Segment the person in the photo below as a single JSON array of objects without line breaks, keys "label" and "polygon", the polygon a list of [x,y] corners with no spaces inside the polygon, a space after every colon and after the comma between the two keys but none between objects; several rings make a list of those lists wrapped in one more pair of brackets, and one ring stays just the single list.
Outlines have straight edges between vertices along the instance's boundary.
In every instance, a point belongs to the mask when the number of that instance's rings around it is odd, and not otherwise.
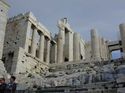
[{"label": "person", "polygon": [[6,90],[7,92],[5,93],[15,93],[17,85],[15,82],[16,78],[15,76],[11,76],[10,81],[7,85]]},{"label": "person", "polygon": [[0,93],[5,93],[6,88],[7,84],[5,82],[5,78],[0,78]]}]

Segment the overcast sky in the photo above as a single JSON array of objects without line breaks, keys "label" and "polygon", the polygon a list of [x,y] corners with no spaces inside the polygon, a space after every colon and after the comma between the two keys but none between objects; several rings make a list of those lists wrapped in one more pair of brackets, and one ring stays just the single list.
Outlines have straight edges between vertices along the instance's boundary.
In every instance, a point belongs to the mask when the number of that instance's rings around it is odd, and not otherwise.
[{"label": "overcast sky", "polygon": [[58,30],[57,25],[57,20],[61,19],[59,18],[67,17],[72,29],[76,32],[79,32],[81,35],[85,40],[89,40],[90,38],[90,29],[92,28],[96,28],[101,36],[105,37],[106,39],[115,40],[119,38],[119,29],[118,27],[120,23],[124,23],[125,21],[125,0],[8,0],[11,6],[9,13],[9,17],[16,15],[20,13],[23,13],[28,11],[32,11],[33,13],[42,24],[47,27],[49,31],[53,33],[57,33]]}]

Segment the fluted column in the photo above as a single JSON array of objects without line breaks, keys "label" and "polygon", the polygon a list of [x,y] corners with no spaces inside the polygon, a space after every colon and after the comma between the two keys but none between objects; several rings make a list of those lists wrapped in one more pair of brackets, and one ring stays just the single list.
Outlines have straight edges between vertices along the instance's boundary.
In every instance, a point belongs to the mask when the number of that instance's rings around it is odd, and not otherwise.
[{"label": "fluted column", "polygon": [[33,32],[32,36],[31,49],[31,53],[35,58],[36,54],[36,47],[37,49],[36,45],[37,47],[36,43],[36,39],[37,29],[34,29]]},{"label": "fluted column", "polygon": [[80,35],[78,33],[74,33],[74,35],[73,42],[74,40],[73,47],[73,53],[74,61],[76,61],[80,60]]},{"label": "fluted column", "polygon": [[99,40],[98,35],[95,29],[92,29],[91,32],[91,45],[92,57],[96,59],[99,59],[100,57],[99,43]]},{"label": "fluted column", "polygon": [[43,63],[44,59],[43,61],[44,57],[44,42],[45,38],[43,34],[41,32],[40,36],[40,40],[39,53],[39,58]]},{"label": "fluted column", "polygon": [[123,23],[119,25],[120,32],[121,36],[122,46],[123,54],[122,55],[125,59],[125,23]]},{"label": "fluted column", "polygon": [[46,57],[46,63],[48,63],[49,65],[50,59],[50,39],[47,39],[47,44],[46,48],[47,46]]},{"label": "fluted column", "polygon": [[63,45],[64,41],[63,43],[64,39],[63,41],[64,37],[63,38],[64,34],[64,31],[59,31],[59,33],[57,39],[57,61],[58,63],[62,63],[64,61],[63,54],[63,49],[64,51],[63,47],[64,49],[64,43]]}]

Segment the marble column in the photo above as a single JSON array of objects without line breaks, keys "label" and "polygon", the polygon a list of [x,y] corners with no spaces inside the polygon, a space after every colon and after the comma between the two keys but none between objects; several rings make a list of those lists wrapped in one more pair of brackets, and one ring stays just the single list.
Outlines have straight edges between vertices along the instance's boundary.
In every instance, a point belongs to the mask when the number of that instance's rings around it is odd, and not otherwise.
[{"label": "marble column", "polygon": [[80,60],[80,35],[78,33],[74,33],[73,42],[73,55],[74,61],[76,61]]},{"label": "marble column", "polygon": [[45,60],[46,58],[46,63],[49,64],[50,60],[50,39],[48,37],[46,43],[47,44],[46,48],[47,46],[46,57]]},{"label": "marble column", "polygon": [[68,45],[69,49],[69,61],[73,61],[73,32],[70,32],[68,33],[69,37],[69,43],[68,41],[69,45],[68,43],[69,47]]},{"label": "marble column", "polygon": [[64,57],[67,58],[67,61],[73,61],[73,32],[67,30],[66,32],[65,30],[65,38],[64,51]]},{"label": "marble column", "polygon": [[102,49],[103,53],[103,55],[104,57],[103,56],[104,60],[108,59],[107,56],[107,47],[106,42],[104,38],[102,38],[103,46],[103,51]]},{"label": "marble column", "polygon": [[85,55],[85,50],[86,52],[85,47],[85,41],[81,39],[81,36],[80,39],[80,60],[84,60],[86,58]]},{"label": "marble column", "polygon": [[102,43],[102,47],[101,52],[103,60],[105,60],[105,56],[106,52],[105,47],[105,43],[104,38],[101,38]]},{"label": "marble column", "polygon": [[[28,20],[26,28],[27,36],[28,38],[29,36],[29,34],[31,30],[32,23],[29,21]],[[26,52],[28,52],[29,48],[28,41],[29,43],[29,38],[27,39],[26,37],[25,49]]]},{"label": "marble column", "polygon": [[56,64],[57,61],[57,42],[54,46],[54,60]]},{"label": "marble column", "polygon": [[62,63],[64,60],[63,55],[63,51],[64,49],[63,50],[64,46],[64,41],[63,43],[64,39],[63,41],[64,37],[63,38],[64,34],[64,31],[59,31],[59,33],[57,39],[57,61],[58,63]]},{"label": "marble column", "polygon": [[99,50],[101,60],[103,57],[103,52],[104,54],[103,49],[104,46],[102,42],[102,37],[98,36],[99,44]]},{"label": "marble column", "polygon": [[100,57],[100,53],[99,44],[99,40],[98,35],[95,29],[91,29],[91,46],[92,56],[93,58],[98,60]]},{"label": "marble column", "polygon": [[44,42],[45,38],[43,34],[41,32],[40,36],[40,40],[39,51],[39,58],[43,63],[44,59]]},{"label": "marble column", "polygon": [[124,59],[125,57],[125,23],[123,23],[119,25],[120,32],[121,36],[122,46],[123,54],[122,55]]},{"label": "marble column", "polygon": [[53,42],[50,44],[52,44],[51,47],[51,53],[50,51],[51,55],[50,54],[51,58],[50,56],[51,63],[56,63],[57,61],[57,43]]},{"label": "marble column", "polygon": [[107,46],[107,41],[105,39],[105,48],[106,52],[105,57],[106,55],[106,60],[109,60],[109,55],[108,57],[109,52],[108,45]]},{"label": "marble column", "polygon": [[37,49],[36,38],[37,30],[36,27],[33,31],[32,37],[31,48],[31,52],[32,56],[34,56],[35,58],[36,54],[36,47]]}]

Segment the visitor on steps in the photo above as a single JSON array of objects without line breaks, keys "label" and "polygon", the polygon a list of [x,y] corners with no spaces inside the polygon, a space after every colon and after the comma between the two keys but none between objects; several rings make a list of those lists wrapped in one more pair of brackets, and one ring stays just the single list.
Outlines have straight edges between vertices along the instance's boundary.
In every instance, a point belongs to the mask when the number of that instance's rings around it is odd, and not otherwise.
[{"label": "visitor on steps", "polygon": [[17,84],[15,83],[16,77],[15,76],[11,76],[10,81],[7,85],[6,89],[7,93],[15,93]]},{"label": "visitor on steps", "polygon": [[0,93],[5,93],[5,92],[7,85],[5,82],[5,78],[0,78]]}]

